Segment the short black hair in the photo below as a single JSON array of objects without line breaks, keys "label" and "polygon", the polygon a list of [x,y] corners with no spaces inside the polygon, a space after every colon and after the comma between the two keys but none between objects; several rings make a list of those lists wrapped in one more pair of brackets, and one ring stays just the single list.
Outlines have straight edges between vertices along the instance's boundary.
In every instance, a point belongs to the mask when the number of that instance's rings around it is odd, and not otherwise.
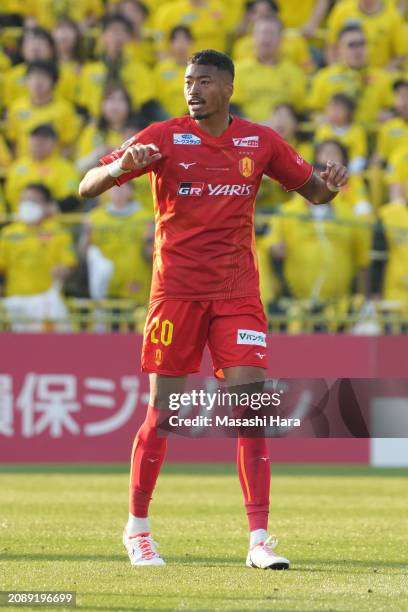
[{"label": "short black hair", "polygon": [[191,41],[195,40],[194,39],[191,29],[186,26],[182,25],[177,25],[171,29],[169,37],[170,41],[174,41],[178,34],[183,34]]},{"label": "short black hair", "polygon": [[343,93],[339,93],[335,94],[330,98],[329,103],[335,102],[334,103],[340,104],[347,108],[347,109],[351,116],[355,109],[356,105],[354,100],[350,97]]},{"label": "short black hair", "polygon": [[322,149],[328,144],[337,146],[341,153],[343,158],[344,165],[347,166],[349,162],[349,156],[347,148],[339,141],[335,139],[327,139],[318,143],[315,148],[314,155],[314,159],[316,160]]},{"label": "short black hair", "polygon": [[264,2],[270,6],[268,7],[276,13],[280,12],[279,11],[278,3],[273,0],[254,0],[253,5],[254,6],[257,4],[261,3],[259,2]]},{"label": "short black hair", "polygon": [[404,87],[408,87],[408,80],[403,79],[399,79],[394,82],[393,87],[394,92],[398,92],[398,90]]},{"label": "short black hair", "polygon": [[52,61],[44,60],[36,60],[30,63],[29,62],[26,73],[27,76],[34,72],[41,72],[46,73],[50,77],[54,84],[58,81],[58,70],[56,66]]},{"label": "short black hair", "polygon": [[277,104],[274,108],[274,112],[280,109],[285,109],[291,114],[292,118],[298,122],[300,121],[300,117],[298,112],[296,110],[292,104],[284,102]]},{"label": "short black hair", "polygon": [[261,2],[265,2],[269,5],[270,9],[274,11],[277,15],[279,12],[279,7],[277,3],[273,0],[248,0],[245,4],[245,12],[247,13],[251,11],[255,6],[257,4]]},{"label": "short black hair", "polygon": [[122,15],[118,13],[114,13],[104,17],[101,22],[102,24],[102,29],[104,33],[112,25],[116,23],[123,25],[126,30],[127,30],[129,34],[133,34],[133,27],[131,22],[127,18]]},{"label": "short black hair", "polygon": [[[122,4],[125,2],[130,2],[135,6],[136,6],[141,10],[144,15],[145,19],[149,16],[150,12],[148,7],[143,1],[139,0],[123,0],[118,4]],[[118,8],[119,12],[120,10],[120,5]]]},{"label": "short black hair", "polygon": [[204,65],[209,66],[215,66],[219,70],[227,72],[231,75],[233,80],[235,76],[235,68],[233,62],[229,56],[221,52],[211,49],[206,49],[193,54],[189,60],[188,64]]},{"label": "short black hair", "polygon": [[55,43],[53,38],[51,34],[47,30],[43,28],[38,26],[30,27],[24,29],[22,39],[23,41],[25,37],[32,36],[30,37],[40,38],[46,41],[54,53],[55,51]]},{"label": "short black hair", "polygon": [[35,127],[35,128],[30,131],[30,136],[38,136],[52,139],[57,140],[58,136],[54,128],[51,124],[42,124]]},{"label": "short black hair", "polygon": [[24,190],[29,189],[35,190],[36,191],[41,194],[46,203],[50,203],[53,200],[51,192],[47,186],[42,183],[33,183],[35,182],[25,185]]},{"label": "short black hair", "polygon": [[360,22],[355,20],[351,21],[349,21],[339,32],[337,38],[339,42],[343,36],[351,32],[358,32],[364,34],[364,32]]}]

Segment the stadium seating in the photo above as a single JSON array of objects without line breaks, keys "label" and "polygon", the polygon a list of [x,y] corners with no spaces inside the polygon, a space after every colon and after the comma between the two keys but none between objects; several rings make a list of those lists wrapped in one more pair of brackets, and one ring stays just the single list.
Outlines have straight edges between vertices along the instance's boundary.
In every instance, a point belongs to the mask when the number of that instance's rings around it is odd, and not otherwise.
[{"label": "stadium seating", "polygon": [[[6,306],[9,253],[19,245],[10,238],[19,219],[19,206],[26,185],[41,184],[50,189],[54,203],[45,222],[69,237],[75,266],[64,280],[63,291],[71,331],[141,331],[148,290],[153,233],[153,212],[147,176],[125,190],[130,222],[119,223],[111,211],[117,196],[109,193],[94,200],[80,200],[76,189],[81,178],[98,160],[149,123],[186,113],[182,92],[184,67],[190,52],[210,46],[231,54],[238,70],[232,112],[273,127],[318,168],[315,146],[327,142],[338,142],[350,171],[351,181],[324,215],[312,214],[306,203],[265,178],[259,194],[256,221],[262,290],[271,330],[289,332],[402,333],[408,326],[408,142],[408,22],[400,1],[388,0],[372,15],[366,8],[366,0],[302,2],[263,0],[101,0],[22,2],[3,0],[0,9],[0,277],[0,330],[13,328]],[[96,298],[91,289],[92,264],[87,252],[92,246],[119,270]],[[300,288],[293,280],[293,245],[297,259],[306,258],[313,252],[329,276],[320,287],[321,270],[309,268],[310,281]],[[55,285],[51,267],[48,282],[36,283],[44,289]],[[42,331],[57,329],[50,321],[43,322]],[[358,281],[363,268],[367,281],[364,287]],[[341,265],[347,258],[347,279]]]}]

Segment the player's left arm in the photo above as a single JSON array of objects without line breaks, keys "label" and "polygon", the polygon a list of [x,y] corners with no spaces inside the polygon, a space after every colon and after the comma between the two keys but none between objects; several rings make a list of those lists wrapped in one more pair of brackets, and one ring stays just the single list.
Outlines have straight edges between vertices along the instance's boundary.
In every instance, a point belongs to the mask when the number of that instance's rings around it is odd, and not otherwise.
[{"label": "player's left arm", "polygon": [[325,170],[318,174],[315,170],[312,174],[310,180],[296,191],[306,199],[315,204],[322,204],[331,201],[337,194],[340,189],[347,183],[348,177],[348,172],[346,167],[339,163],[328,161]]}]

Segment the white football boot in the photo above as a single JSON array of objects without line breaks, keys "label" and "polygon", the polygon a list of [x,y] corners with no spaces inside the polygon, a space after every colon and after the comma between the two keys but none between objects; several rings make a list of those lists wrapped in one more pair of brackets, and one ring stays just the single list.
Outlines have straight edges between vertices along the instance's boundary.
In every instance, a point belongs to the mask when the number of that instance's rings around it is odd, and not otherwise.
[{"label": "white football boot", "polygon": [[157,551],[156,544],[153,540],[150,534],[138,534],[135,536],[128,536],[125,529],[123,535],[123,543],[128,554],[132,566],[165,566],[165,561],[160,556]]},{"label": "white football boot", "polygon": [[274,550],[278,543],[277,537],[269,536],[265,542],[259,543],[250,549],[247,556],[246,563],[248,567],[263,569],[273,569],[278,570],[285,569],[289,569],[290,564],[289,560],[282,556],[277,555]]}]

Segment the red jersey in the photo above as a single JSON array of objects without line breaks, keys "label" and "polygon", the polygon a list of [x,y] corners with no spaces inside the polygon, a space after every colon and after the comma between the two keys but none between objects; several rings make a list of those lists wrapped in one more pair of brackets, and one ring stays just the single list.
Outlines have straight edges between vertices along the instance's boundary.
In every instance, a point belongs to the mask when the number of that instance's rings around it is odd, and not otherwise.
[{"label": "red jersey", "polygon": [[217,138],[201,130],[191,117],[187,116],[153,124],[131,138],[119,149],[101,159],[101,164],[108,164],[122,156],[127,147],[137,142],[157,145],[163,158],[144,169],[124,174],[115,180],[119,185],[150,171],[156,222],[151,301],[166,299],[197,300],[217,300],[259,295],[259,281],[253,222],[256,196],[263,174],[275,179],[288,191],[300,188],[311,178],[313,167],[308,163],[272,129],[235,117],[222,135]]}]

